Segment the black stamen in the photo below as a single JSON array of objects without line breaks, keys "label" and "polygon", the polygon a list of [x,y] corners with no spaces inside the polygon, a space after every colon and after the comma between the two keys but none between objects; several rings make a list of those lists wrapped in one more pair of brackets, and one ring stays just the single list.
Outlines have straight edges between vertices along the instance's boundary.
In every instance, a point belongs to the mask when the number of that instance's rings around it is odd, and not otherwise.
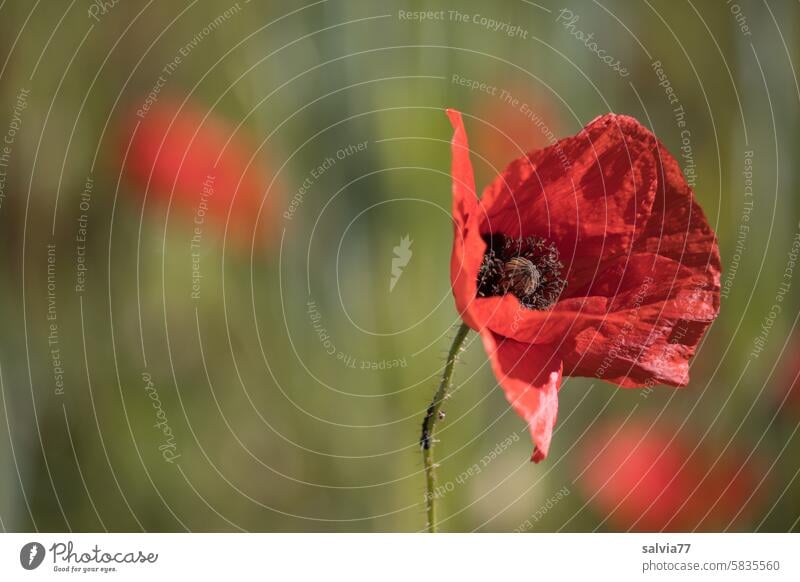
[{"label": "black stamen", "polygon": [[532,236],[519,239],[514,239],[497,234],[483,237],[487,247],[478,277],[478,297],[485,297],[502,295],[510,293],[516,296],[524,307],[531,309],[544,310],[556,303],[566,283],[562,276],[563,265],[559,260],[558,251],[553,243],[549,243],[543,238]]}]

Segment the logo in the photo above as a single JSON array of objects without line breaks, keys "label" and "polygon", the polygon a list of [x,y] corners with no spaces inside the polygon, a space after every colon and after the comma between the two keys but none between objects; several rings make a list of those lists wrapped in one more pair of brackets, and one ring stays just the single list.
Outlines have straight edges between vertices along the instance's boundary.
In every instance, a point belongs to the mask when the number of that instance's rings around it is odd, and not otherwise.
[{"label": "logo", "polygon": [[413,254],[411,250],[411,246],[413,242],[407,234],[401,238],[398,246],[393,247],[394,256],[392,259],[390,284],[389,289],[391,293],[402,275],[404,269],[408,264]]},{"label": "logo", "polygon": [[33,570],[40,566],[45,557],[45,549],[43,545],[37,542],[29,542],[23,546],[20,552],[20,562],[23,568],[27,570]]}]

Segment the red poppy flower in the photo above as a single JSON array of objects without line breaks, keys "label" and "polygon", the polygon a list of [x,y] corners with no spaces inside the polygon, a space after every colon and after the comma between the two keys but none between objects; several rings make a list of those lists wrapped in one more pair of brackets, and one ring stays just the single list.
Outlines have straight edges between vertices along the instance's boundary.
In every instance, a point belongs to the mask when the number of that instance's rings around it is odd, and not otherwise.
[{"label": "red poppy flower", "polygon": [[642,531],[725,530],[744,513],[758,482],[757,473],[752,466],[741,464],[741,458],[715,454],[702,446],[697,449],[678,435],[636,422],[625,426],[607,425],[593,430],[586,439],[587,445],[580,453],[578,484],[584,494],[614,528]]},{"label": "red poppy flower", "polygon": [[477,198],[466,133],[459,111],[447,111],[454,129],[452,152],[454,242],[451,264],[451,282],[457,308],[466,324],[480,333],[496,376],[512,406],[527,421],[535,447],[532,459],[537,462],[546,458],[557,413],[557,394],[563,375],[598,377],[623,387],[651,386],[654,382],[683,387],[688,383],[688,361],[719,309],[720,263],[716,238],[676,162],[654,135],[631,117],[609,114],[595,119],[579,133],[514,161]]},{"label": "red poppy flower", "polygon": [[775,406],[790,419],[800,418],[800,364],[797,359],[797,355],[800,350],[800,334],[794,333],[787,341],[783,353],[783,361],[779,363],[773,382],[775,388],[773,399]]},{"label": "red poppy flower", "polygon": [[236,244],[249,246],[259,222],[259,210],[263,199],[267,200],[260,216],[268,218],[275,196],[267,193],[270,181],[258,157],[253,157],[257,150],[239,130],[218,116],[195,105],[166,97],[162,97],[141,117],[133,112],[125,122],[120,149],[125,158],[125,174],[148,201],[167,203],[171,198],[173,211],[194,225],[208,226],[218,232],[228,231],[228,238]]}]

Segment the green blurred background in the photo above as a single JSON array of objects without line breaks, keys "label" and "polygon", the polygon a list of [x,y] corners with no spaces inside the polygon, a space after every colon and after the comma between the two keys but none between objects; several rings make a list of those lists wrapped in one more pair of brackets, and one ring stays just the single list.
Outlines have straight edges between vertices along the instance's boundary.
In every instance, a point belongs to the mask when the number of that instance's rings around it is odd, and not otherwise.
[{"label": "green blurred background", "polygon": [[[698,529],[797,530],[800,513],[800,399],[789,393],[797,373],[797,284],[791,286],[777,318],[769,318],[798,228],[798,31],[800,7],[796,2],[494,2],[225,2],[51,2],[11,0],[0,4],[0,134],[17,119],[0,200],[0,389],[0,524],[4,530],[218,531],[416,531],[424,527],[423,484],[417,432],[458,320],[449,289],[450,220],[449,129],[444,107],[465,111],[479,186],[522,150],[547,145],[547,133],[564,138],[607,110],[632,115],[652,129],[678,158],[688,129],[697,197],[719,235],[727,292],[718,318],[694,361],[689,389],[624,390],[590,379],[567,379],[561,392],[559,420],[550,456],[541,466],[528,463],[531,445],[521,420],[507,407],[474,334],[459,366],[439,445],[440,483],[453,486],[439,499],[444,531],[606,531],[633,527],[596,502],[581,483],[583,450],[595,427],[643,420],[703,451],[703,459],[737,464],[754,476],[750,493],[723,521],[698,524]],[[262,223],[273,235],[265,251],[245,252],[218,241],[204,245],[201,299],[191,299],[191,264],[185,223],[146,204],[120,170],[118,122],[146,98],[165,65],[200,33],[202,38],[167,79],[163,93],[187,100],[261,143],[258,161],[276,179]],[[92,179],[84,292],[75,292],[80,195]],[[48,315],[48,245],[55,245],[53,272],[63,391],[55,384]],[[562,8],[580,16],[575,26],[625,64],[626,77],[610,69],[564,26]],[[454,75],[511,92],[544,122],[544,130],[487,92],[454,82]],[[289,219],[284,214],[309,173],[339,150],[363,142],[368,146],[337,161],[312,184]],[[166,462],[147,384],[150,377],[174,437],[175,462]],[[407,234],[414,255],[390,292],[392,251]],[[476,475],[459,477],[509,436],[513,442]],[[444,10],[444,18],[421,22],[404,18],[399,11]],[[653,66],[659,60],[678,99],[672,105]],[[763,353],[751,354],[766,318],[770,321]],[[752,151],[752,196],[746,195],[745,159]],[[475,14],[521,28],[493,30]],[[207,35],[200,32],[232,6],[234,11]],[[675,106],[684,107],[686,128],[676,124]],[[717,501],[702,483],[691,494]]]}]

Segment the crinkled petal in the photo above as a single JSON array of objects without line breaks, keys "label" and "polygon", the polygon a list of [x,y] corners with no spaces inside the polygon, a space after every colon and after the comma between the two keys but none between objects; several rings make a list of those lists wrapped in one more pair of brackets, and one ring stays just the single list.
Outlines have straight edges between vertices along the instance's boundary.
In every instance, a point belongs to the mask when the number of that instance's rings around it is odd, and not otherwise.
[{"label": "crinkled petal", "polygon": [[531,460],[538,463],[547,456],[551,440],[553,428],[556,422],[558,405],[558,390],[561,384],[562,370],[561,360],[553,350],[546,347],[524,344],[498,336],[489,331],[483,331],[481,335],[485,349],[490,359],[493,371],[509,402],[517,413],[527,422],[531,437],[535,447]]},{"label": "crinkled petal", "polygon": [[705,332],[718,314],[720,302],[720,258],[716,238],[674,158],[660,145],[660,185],[651,216],[633,246],[631,257],[620,257],[606,262],[602,273],[581,292],[592,299],[594,305],[587,307],[586,313],[614,313],[614,317],[587,325],[565,341],[560,350],[568,374],[603,378],[626,387],[637,387],[658,382],[681,387],[688,383],[689,362]]},{"label": "crinkled petal", "polygon": [[[603,378],[623,386],[642,386],[659,382],[679,386],[688,383],[688,363],[702,336],[719,311],[720,261],[716,238],[675,160],[650,132],[629,116],[606,115],[590,123],[580,134],[514,162],[486,191],[477,208],[471,206],[457,223],[463,225],[456,270],[474,273],[456,293],[460,311],[472,328],[524,344],[553,347],[564,361],[565,373]],[[555,242],[567,267],[568,287],[561,300],[548,311],[526,310],[513,295],[475,299],[477,275],[485,246],[473,229],[476,221],[482,233],[500,233],[510,236],[542,236]],[[463,132],[459,117],[454,145]]]},{"label": "crinkled petal", "polygon": [[539,312],[522,308],[514,297],[505,300],[505,310],[498,309],[496,303],[480,302],[473,306],[474,316],[498,334],[528,343],[550,343],[566,334],[577,333],[598,316],[598,312],[584,313],[585,294],[580,291],[600,274],[608,260],[628,256],[639,233],[643,232],[649,220],[658,184],[657,157],[658,144],[653,134],[631,117],[609,114],[593,120],[578,135],[561,140],[557,144],[516,160],[486,189],[480,203],[485,210],[480,232],[493,232],[513,236],[539,236],[555,242],[565,266],[565,277],[568,283],[560,302],[547,312]]},{"label": "crinkled petal", "polygon": [[609,314],[596,310],[587,312],[587,306],[592,303],[591,298],[579,297],[561,300],[548,310],[534,310],[524,307],[513,294],[479,298],[472,303],[471,312],[477,321],[483,322],[485,326],[500,335],[525,343],[541,345],[559,344],[566,335],[576,333],[593,322],[598,322]]},{"label": "crinkled petal", "polygon": [[[486,215],[481,221],[481,233],[502,233],[509,237],[539,236],[555,243],[567,268],[567,280],[579,286],[593,277],[604,260],[628,252],[637,234],[644,226],[650,214],[657,187],[656,138],[632,117],[608,114],[591,121],[578,135],[563,139],[549,147],[532,153],[513,162],[485,191],[481,200]],[[565,296],[573,296],[568,286]]]},{"label": "crinkled petal", "polygon": [[636,387],[648,384],[661,383],[677,386],[688,384],[688,362],[705,329],[717,315],[713,306],[714,292],[694,285],[697,280],[690,274],[683,274],[681,282],[677,285],[659,275],[663,272],[667,273],[675,265],[663,257],[637,256],[626,262],[623,281],[636,280],[636,287],[613,297],[592,296],[587,298],[583,312],[586,317],[580,330],[565,337],[559,348],[568,375],[600,378],[627,387]]},{"label": "crinkled petal", "polygon": [[717,239],[702,210],[696,202],[693,193],[675,159],[660,142],[657,153],[660,169],[659,177],[660,185],[651,215],[645,228],[638,236],[633,249],[635,253],[651,253],[669,258],[704,275],[710,286],[719,288],[721,266]]}]

